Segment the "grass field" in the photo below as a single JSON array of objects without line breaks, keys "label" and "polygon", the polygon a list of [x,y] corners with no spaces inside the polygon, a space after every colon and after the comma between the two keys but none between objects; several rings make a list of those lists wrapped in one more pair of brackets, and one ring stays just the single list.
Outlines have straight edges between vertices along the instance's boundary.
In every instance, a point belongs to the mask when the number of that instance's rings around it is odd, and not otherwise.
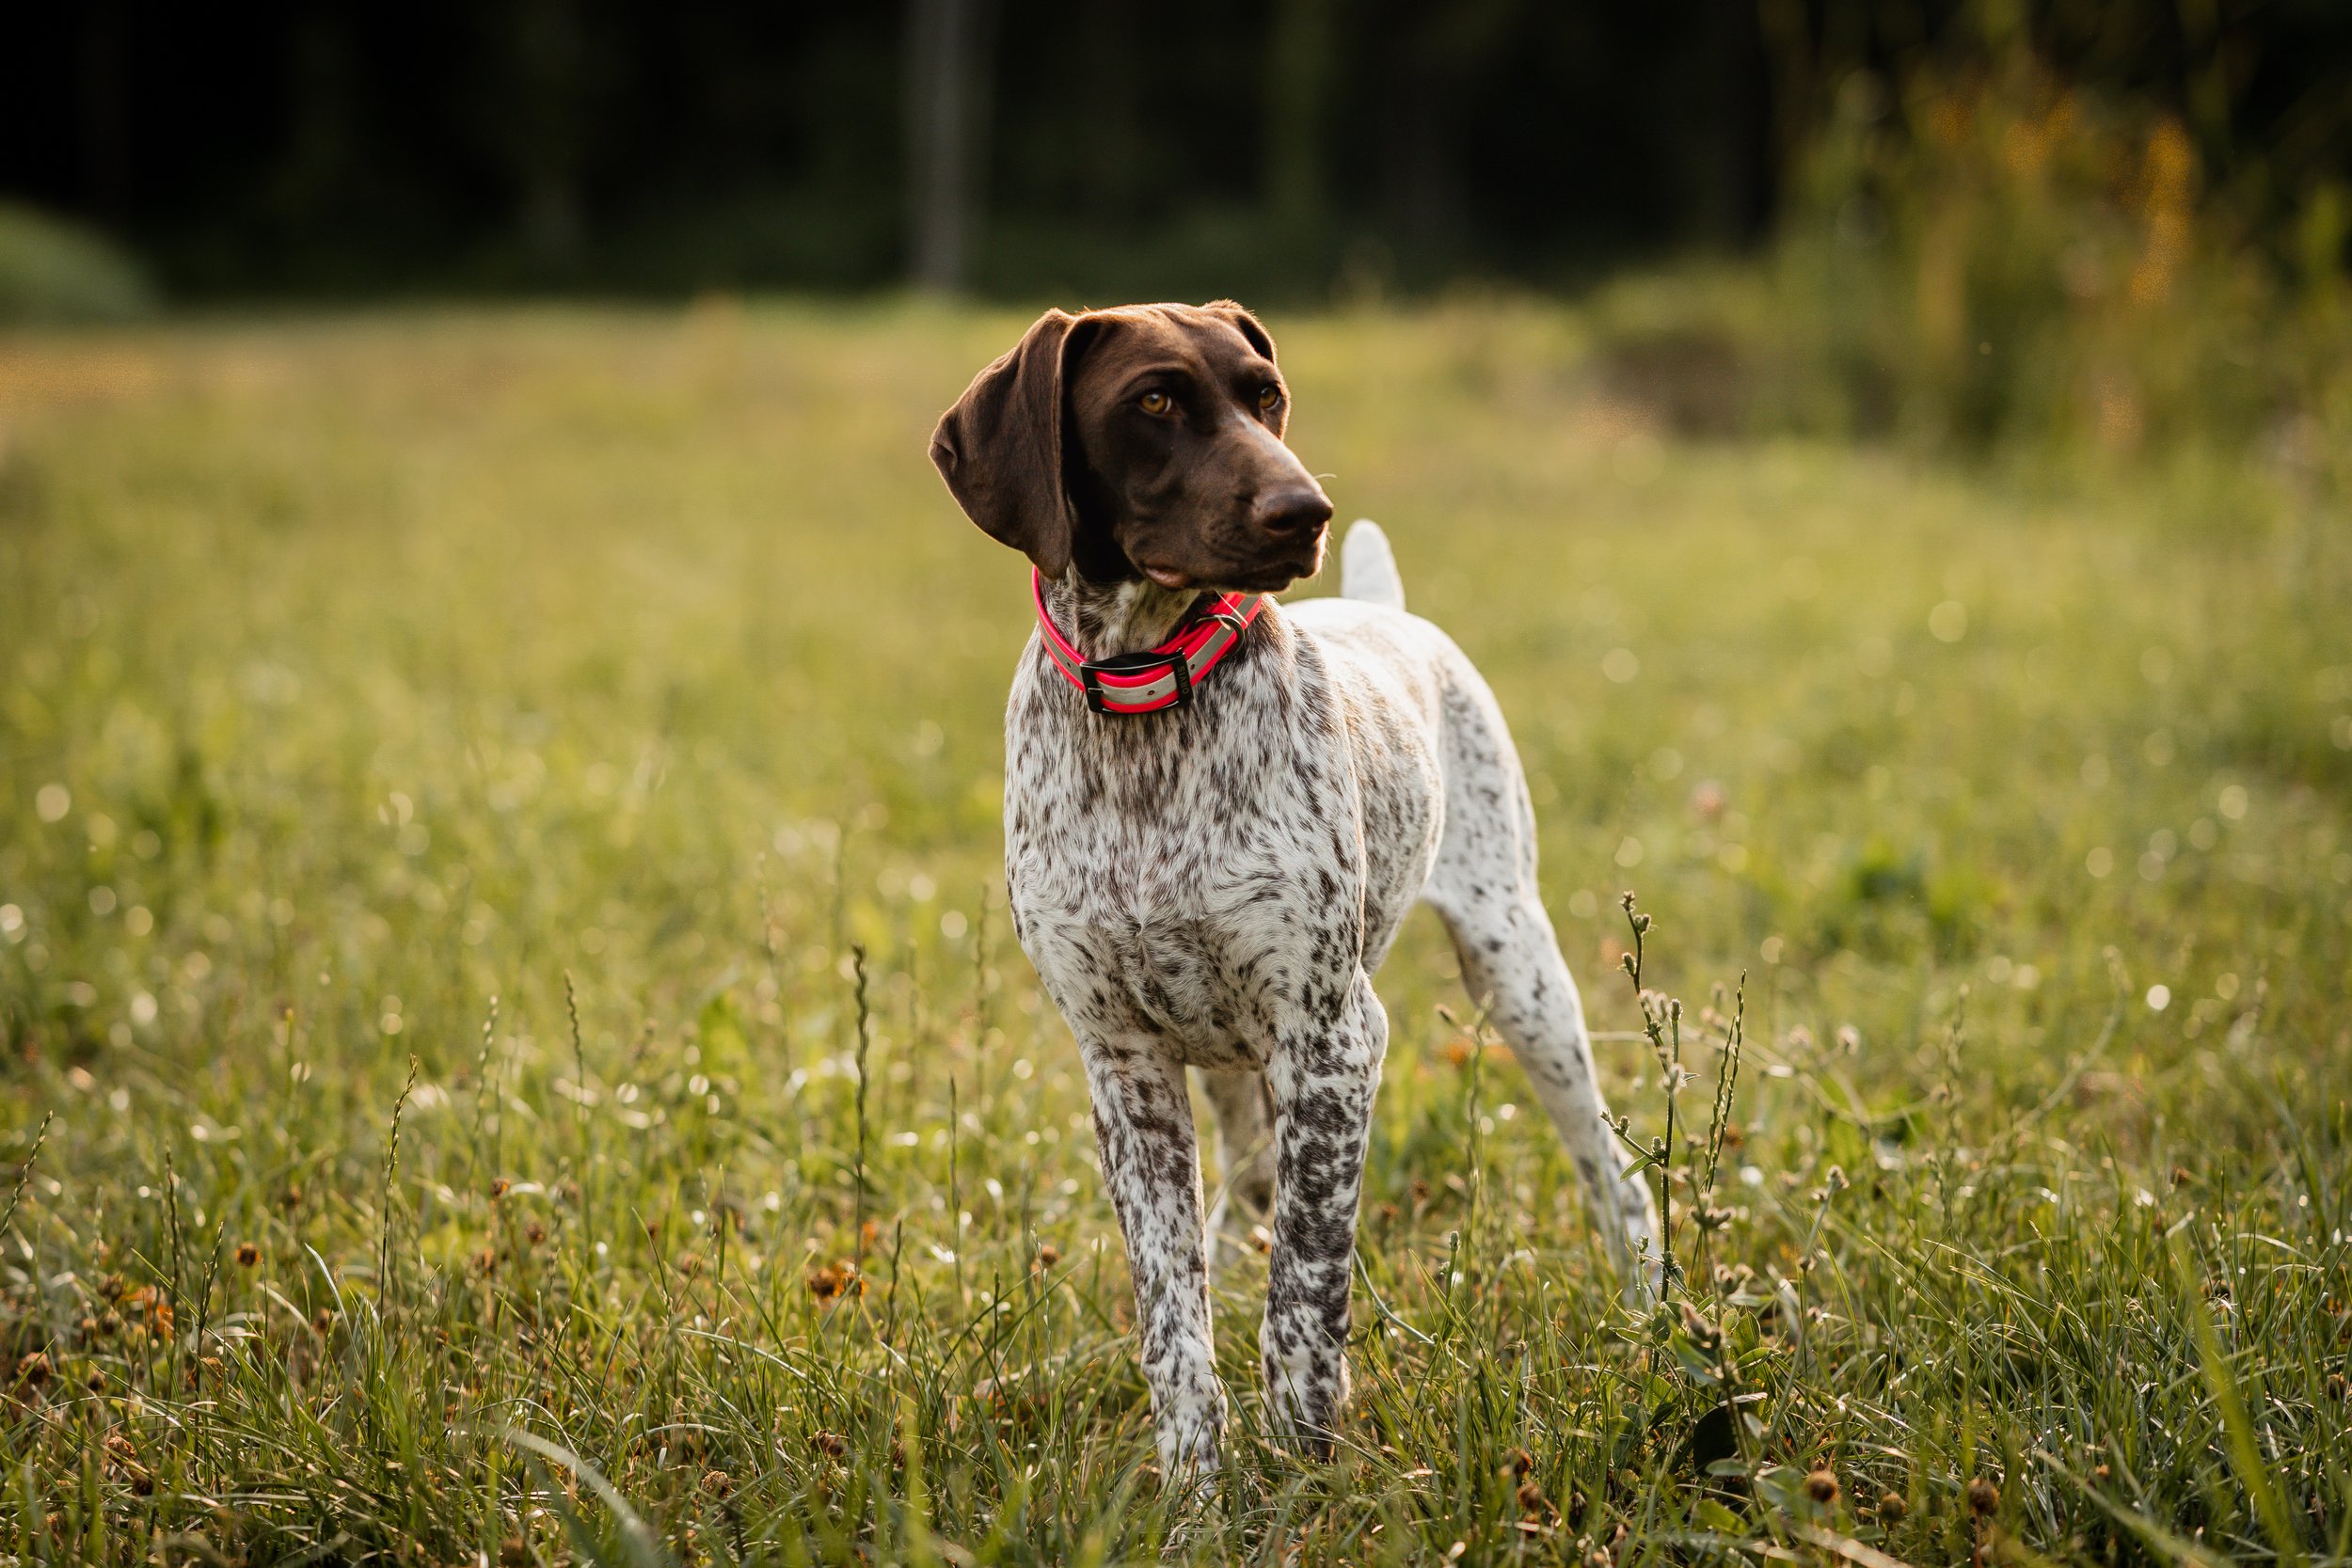
[{"label": "grass field", "polygon": [[[930,420],[1022,322],[937,309],[707,307],[680,314],[388,314],[0,341],[0,1550],[24,1562],[1104,1561],[1434,1562],[2344,1560],[2352,1533],[2352,547],[2338,502],[2247,466],[2188,455],[1970,472],[1836,445],[1679,443],[1602,390],[1576,314],[1521,306],[1274,322],[1300,404],[1293,439],[1342,508],[1390,528],[1414,600],[1483,663],[1513,721],[1543,816],[1546,890],[1593,1009],[1613,1099],[1645,1144],[1667,1125],[1661,1061],[1637,1029],[1622,889],[1652,914],[1643,983],[1686,999],[1674,1181],[1688,1301],[1649,1317],[1623,1310],[1565,1160],[1508,1056],[1477,1036],[1435,925],[1419,915],[1379,982],[1394,1025],[1368,1180],[1344,1451],[1321,1468],[1258,1436],[1253,1260],[1218,1286],[1220,1354],[1241,1435],[1220,1493],[1182,1498],[1155,1475],[1120,1244],[1097,1177],[1075,1053],[1008,935],[998,860],[1002,695],[1027,626],[1020,565],[959,517],[923,458]],[[1704,1147],[1728,1015],[1746,1032],[1715,1191]]]}]

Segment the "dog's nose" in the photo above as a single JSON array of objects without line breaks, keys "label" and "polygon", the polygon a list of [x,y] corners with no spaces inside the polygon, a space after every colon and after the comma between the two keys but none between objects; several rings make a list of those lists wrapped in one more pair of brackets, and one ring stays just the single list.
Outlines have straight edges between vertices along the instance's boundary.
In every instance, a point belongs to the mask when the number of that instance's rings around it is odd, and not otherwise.
[{"label": "dog's nose", "polygon": [[1286,487],[1259,496],[1252,507],[1253,519],[1263,531],[1279,540],[1311,537],[1327,526],[1333,515],[1333,505],[1317,485]]}]

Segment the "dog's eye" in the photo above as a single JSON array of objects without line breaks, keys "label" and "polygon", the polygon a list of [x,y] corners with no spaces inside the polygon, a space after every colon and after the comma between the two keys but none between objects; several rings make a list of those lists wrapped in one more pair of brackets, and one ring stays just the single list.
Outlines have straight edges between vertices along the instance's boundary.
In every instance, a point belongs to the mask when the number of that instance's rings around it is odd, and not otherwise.
[{"label": "dog's eye", "polygon": [[1148,415],[1158,417],[1164,416],[1170,412],[1173,406],[1172,399],[1164,391],[1156,389],[1144,393],[1138,401],[1140,408]]},{"label": "dog's eye", "polygon": [[1262,412],[1270,412],[1281,402],[1282,396],[1281,388],[1278,385],[1270,383],[1262,388],[1258,398],[1258,406]]}]

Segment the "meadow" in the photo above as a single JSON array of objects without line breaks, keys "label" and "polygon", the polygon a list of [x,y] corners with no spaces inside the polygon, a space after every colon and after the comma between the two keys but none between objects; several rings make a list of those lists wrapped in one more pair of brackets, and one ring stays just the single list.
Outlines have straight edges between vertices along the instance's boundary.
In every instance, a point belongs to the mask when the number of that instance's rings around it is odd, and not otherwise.
[{"label": "meadow", "polygon": [[[1390,530],[1415,609],[1448,628],[1493,679],[1533,776],[1549,900],[1587,997],[1611,1096],[1643,1146],[1663,1138],[1682,1284],[1657,1312],[1623,1307],[1565,1157],[1421,914],[1379,979],[1393,1028],[1368,1180],[1343,1451],[1320,1466],[1263,1434],[1254,1254],[1217,1284],[1219,1354],[1237,1414],[1233,1464],[1206,1496],[1155,1473],[1120,1242],[1099,1181],[1075,1052],[1008,933],[999,861],[1003,693],[1028,627],[1021,564],[959,516],[924,459],[930,420],[1025,322],[1004,311],[708,301],[686,310],[527,309],[237,318],[0,340],[0,1552],[16,1563],[991,1563],[2329,1562],[2351,1553],[2352,1138],[2352,548],[2338,495],[2290,464],[2155,441],[2127,454],[1947,461],[1892,442],[1688,436],[1607,371],[1587,314],[1507,299],[1272,319],[1298,404],[1292,440],[1341,507]],[[1628,890],[1645,914],[1641,985],[1682,1002],[1652,1043],[1629,974]]]}]

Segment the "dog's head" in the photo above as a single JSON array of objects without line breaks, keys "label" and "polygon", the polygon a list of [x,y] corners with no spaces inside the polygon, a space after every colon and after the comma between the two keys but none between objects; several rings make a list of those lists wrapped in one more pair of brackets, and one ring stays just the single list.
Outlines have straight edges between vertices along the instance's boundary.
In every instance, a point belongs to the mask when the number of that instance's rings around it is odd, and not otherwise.
[{"label": "dog's head", "polygon": [[1223,300],[1207,306],[1149,305],[1071,314],[1049,309],[1016,346],[983,371],[936,427],[930,455],[958,503],[982,531],[1026,554],[1045,577],[1058,578],[1073,565],[1088,579],[1107,584],[1142,578],[1168,589],[1273,591],[1320,569],[1332,506],[1320,486],[1281,440],[1291,405],[1269,335],[1241,306]]}]

